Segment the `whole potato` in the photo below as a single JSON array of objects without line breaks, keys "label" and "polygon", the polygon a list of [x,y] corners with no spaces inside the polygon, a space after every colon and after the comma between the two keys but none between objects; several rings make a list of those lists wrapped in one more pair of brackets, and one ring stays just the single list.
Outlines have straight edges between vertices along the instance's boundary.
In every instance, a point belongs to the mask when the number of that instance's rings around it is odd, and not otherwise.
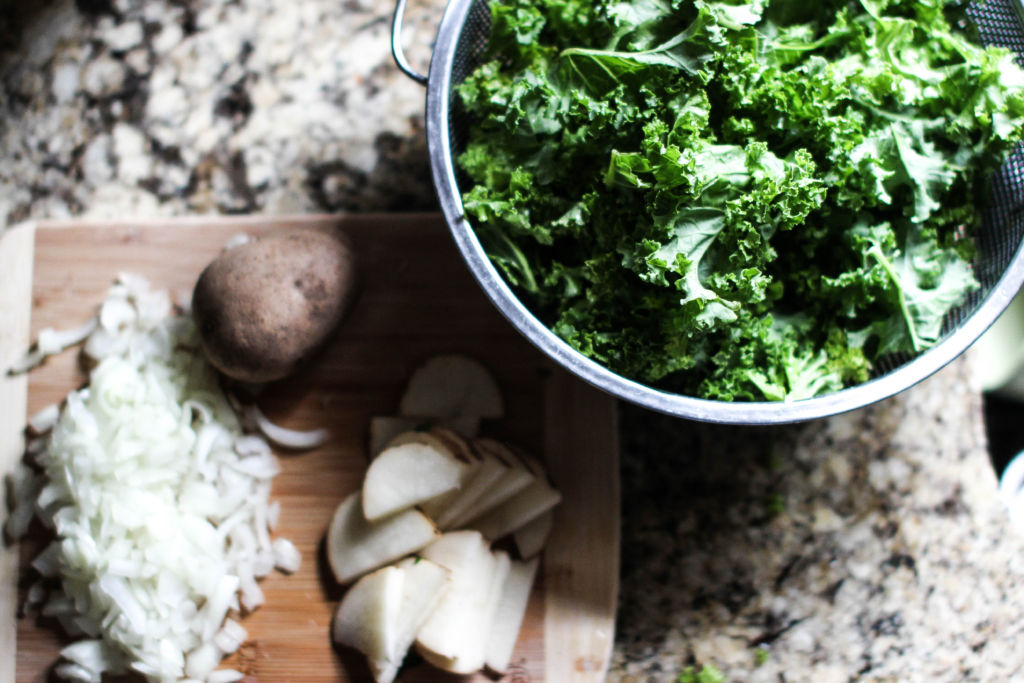
[{"label": "whole potato", "polygon": [[213,365],[230,377],[249,382],[267,382],[282,378],[294,372],[323,346],[342,319],[354,299],[356,274],[354,258],[346,242],[340,235],[306,229],[290,229],[271,232],[260,238],[225,251],[207,266],[198,279],[193,294],[193,313],[206,356]]}]

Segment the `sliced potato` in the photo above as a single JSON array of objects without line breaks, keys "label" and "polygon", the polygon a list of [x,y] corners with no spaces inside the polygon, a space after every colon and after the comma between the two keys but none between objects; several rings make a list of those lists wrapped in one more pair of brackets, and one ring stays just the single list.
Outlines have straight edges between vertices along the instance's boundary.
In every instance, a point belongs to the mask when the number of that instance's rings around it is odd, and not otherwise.
[{"label": "sliced potato", "polygon": [[509,475],[511,468],[492,454],[484,452],[479,452],[479,464],[474,474],[451,500],[446,501],[436,512],[432,517],[440,529],[447,530],[455,528],[459,519],[464,519],[474,505],[480,498],[493,492],[499,481]]},{"label": "sliced potato", "polygon": [[447,450],[420,443],[406,443],[387,448],[371,462],[364,479],[362,491],[363,512],[367,520],[374,521],[455,490],[461,485],[466,464],[458,460]]},{"label": "sliced potato", "polygon": [[450,587],[450,571],[431,561],[418,557],[408,557],[394,565],[405,573],[405,577],[393,643],[393,649],[385,660],[370,663],[377,683],[391,683],[396,676],[408,651],[412,645],[418,632]]},{"label": "sliced potato", "polygon": [[456,430],[440,425],[436,425],[428,431],[434,436],[442,441],[454,452],[462,458],[471,459],[476,457],[475,451],[472,446],[470,439],[474,437],[467,437],[463,435]]},{"label": "sliced potato", "polygon": [[489,540],[495,540],[519,529],[558,504],[562,499],[561,493],[556,490],[542,478],[535,478],[528,486],[500,505],[486,512],[477,519],[470,520],[469,526],[480,531]]},{"label": "sliced potato", "polygon": [[357,649],[365,655],[371,664],[371,669],[375,668],[374,663],[387,661],[395,651],[399,612],[403,596],[405,572],[399,568],[388,566],[361,577],[346,593],[335,613],[332,626],[332,638],[337,643]]},{"label": "sliced potato", "polygon": [[496,560],[483,537],[476,531],[465,530],[446,533],[422,551],[421,556],[451,570],[450,588],[418,632],[415,642],[416,649],[426,660],[451,673],[473,673],[483,667],[486,643],[486,633],[490,623],[489,614],[492,584],[496,567]]},{"label": "sliced potato", "polygon": [[521,559],[529,559],[539,554],[543,548],[549,536],[553,526],[554,514],[553,509],[549,509],[513,532],[513,539]]},{"label": "sliced potato", "polygon": [[405,432],[427,432],[431,427],[440,426],[445,427],[467,438],[475,438],[479,432],[479,418],[472,416],[458,416],[450,418],[436,418],[420,416],[395,416],[376,416],[371,418],[369,428],[369,449],[371,458],[380,453],[393,438]]},{"label": "sliced potato", "polygon": [[522,625],[539,564],[539,557],[528,561],[512,561],[498,601],[485,652],[486,667],[501,676],[507,672]]},{"label": "sliced potato", "polygon": [[446,519],[447,523],[445,528],[455,528],[464,526],[469,522],[482,516],[491,510],[500,506],[529,486],[537,477],[526,465],[509,450],[493,439],[478,439],[473,441],[474,448],[483,458],[495,458],[506,467],[501,476],[484,491],[456,514]]},{"label": "sliced potato", "polygon": [[446,418],[461,416],[474,416],[484,418],[497,418],[503,415],[504,403],[499,387],[487,368],[480,362],[467,356],[456,354],[434,356],[415,370],[400,401],[399,411],[400,415]]},{"label": "sliced potato", "polygon": [[447,441],[434,434],[428,430],[423,431],[419,430],[406,430],[391,437],[384,445],[382,451],[397,446],[413,443],[426,445],[449,453],[453,458],[468,461],[464,454],[456,449]]},{"label": "sliced potato", "polygon": [[343,500],[336,509],[327,531],[327,557],[336,579],[342,584],[349,583],[364,573],[381,567],[393,561],[419,550],[436,539],[440,533],[430,519],[418,510],[410,509],[375,522],[369,522],[362,512],[361,491],[356,491]]},{"label": "sliced potato", "polygon": [[462,463],[463,467],[460,471],[460,481],[457,489],[423,502],[420,508],[428,517],[435,521],[461,493],[475,477],[482,463],[480,459],[462,438],[453,439],[443,432],[435,434],[436,428],[430,431],[407,431],[394,436],[388,443],[387,448],[412,443],[424,444],[448,453]]}]

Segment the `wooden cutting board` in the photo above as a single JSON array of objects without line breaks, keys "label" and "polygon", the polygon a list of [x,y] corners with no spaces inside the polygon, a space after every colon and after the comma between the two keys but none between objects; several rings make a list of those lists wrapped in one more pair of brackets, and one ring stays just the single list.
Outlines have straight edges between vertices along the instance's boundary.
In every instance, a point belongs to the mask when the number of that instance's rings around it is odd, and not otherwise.
[{"label": "wooden cutting board", "polygon": [[[508,439],[542,455],[563,496],[515,656],[515,671],[505,680],[566,682],[604,680],[613,639],[619,563],[619,480],[615,401],[557,368],[530,345],[498,314],[468,273],[439,215],[418,215],[210,218],[118,223],[46,222],[16,226],[0,237],[0,368],[8,368],[42,327],[73,328],[88,318],[118,272],[135,272],[184,300],[201,270],[237,232],[255,235],[277,227],[342,230],[351,238],[361,264],[362,288],[358,301],[333,344],[312,367],[268,393],[261,406],[274,420],[299,429],[327,425],[332,437],[321,449],[299,454],[281,454],[282,473],[276,479],[272,496],[283,506],[278,534],[294,541],[304,557],[301,570],[290,576],[273,573],[262,584],[268,602],[243,621],[251,637],[229,664],[264,682],[370,680],[359,656],[331,647],[329,621],[342,592],[327,569],[321,543],[332,511],[344,496],[357,488],[366,465],[367,424],[371,416],[393,414],[408,375],[422,360],[435,353],[463,352],[481,359],[500,381],[507,404],[506,418],[483,424],[482,433]],[[15,613],[29,582],[27,564],[43,541],[31,537],[0,555],[0,681],[45,681],[63,641],[54,626]],[[7,473],[22,452],[25,416],[61,399],[85,380],[70,350],[24,377],[0,377],[0,470]],[[399,680],[442,681],[448,678],[421,664],[406,671]]]}]

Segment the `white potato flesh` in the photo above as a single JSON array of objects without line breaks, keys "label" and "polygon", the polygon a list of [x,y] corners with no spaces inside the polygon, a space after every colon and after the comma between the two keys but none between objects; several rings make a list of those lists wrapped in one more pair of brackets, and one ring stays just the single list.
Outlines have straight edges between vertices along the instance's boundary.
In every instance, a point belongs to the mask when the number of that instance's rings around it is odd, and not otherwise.
[{"label": "white potato flesh", "polygon": [[479,532],[465,530],[446,533],[422,551],[422,556],[451,570],[450,588],[419,631],[415,643],[417,649],[425,659],[440,668],[453,673],[472,673],[481,669],[484,664],[487,631],[490,624],[492,595],[491,591],[498,562]]},{"label": "white potato flesh", "polygon": [[473,450],[461,439],[448,438],[446,432],[436,433],[434,429],[426,432],[409,431],[400,433],[391,439],[387,445],[388,448],[411,443],[425,444],[450,454],[464,466],[460,469],[459,486],[455,489],[426,501],[419,506],[422,511],[436,523],[436,519],[460,496],[462,491],[475,477],[482,463]]},{"label": "white potato flesh", "polygon": [[516,458],[524,464],[526,468],[541,478],[547,478],[547,472],[542,462],[534,456],[519,449],[513,449],[499,442],[494,442],[498,448],[503,448],[505,452],[508,456]]},{"label": "white potato flesh", "polygon": [[528,561],[512,561],[500,595],[490,631],[485,654],[486,667],[497,674],[505,674],[508,670],[527,609],[530,595],[535,579],[540,559],[536,557]]},{"label": "white potato flesh", "polygon": [[371,417],[369,428],[369,444],[370,458],[374,457],[386,447],[390,441],[399,435],[409,432],[427,433],[430,428],[437,426],[446,427],[467,438],[474,438],[479,434],[479,417],[469,416],[458,416],[450,418],[436,418],[421,416],[406,416],[391,415]]},{"label": "white potato flesh", "polygon": [[365,517],[371,521],[396,513],[459,488],[466,465],[453,457],[449,451],[420,443],[407,443],[388,448],[372,461],[365,475],[362,491],[362,504]]},{"label": "white potato flesh", "polygon": [[514,531],[513,538],[515,544],[521,558],[528,559],[538,555],[542,550],[551,532],[553,526],[554,514],[553,510],[548,510]]},{"label": "white potato flesh", "polygon": [[435,563],[420,557],[409,557],[395,565],[405,573],[402,596],[392,650],[387,659],[377,662],[370,662],[377,683],[391,683],[397,674],[406,655],[413,643],[417,634],[445,594],[450,586],[450,571]]},{"label": "white potato flesh", "polygon": [[511,468],[492,454],[481,451],[479,463],[472,478],[462,487],[456,496],[440,508],[432,518],[441,530],[447,530],[455,528],[459,519],[464,519],[477,501],[494,490],[502,478],[509,474]]},{"label": "white potato flesh", "polygon": [[531,484],[500,505],[488,511],[478,518],[470,521],[469,526],[480,531],[488,540],[496,540],[517,530],[551,509],[561,501],[561,494],[542,479],[535,479]]},{"label": "white potato flesh", "polygon": [[507,467],[498,479],[493,482],[489,487],[456,514],[446,518],[446,529],[461,527],[500,506],[532,484],[537,478],[524,462],[492,439],[478,439],[472,443],[481,457],[492,457],[497,459]]},{"label": "white potato flesh", "polygon": [[340,503],[333,516],[327,531],[327,554],[329,563],[336,578],[341,584],[349,583],[364,573],[378,568],[421,549],[436,539],[440,533],[430,519],[417,510],[409,509],[375,522],[368,521],[363,514],[360,491],[355,491]]},{"label": "white potato flesh", "polygon": [[395,638],[398,627],[399,612],[403,596],[403,589],[406,575],[403,570],[393,566],[388,566],[361,577],[346,593],[335,612],[332,627],[332,638],[339,644],[357,649],[365,655],[373,668],[373,662],[387,661],[395,649]]},{"label": "white potato flesh", "polygon": [[497,383],[484,365],[475,359],[459,354],[448,354],[434,357],[415,370],[400,401],[399,411],[400,415],[446,418],[461,416],[474,416],[484,418],[498,418],[504,414],[504,401]]}]

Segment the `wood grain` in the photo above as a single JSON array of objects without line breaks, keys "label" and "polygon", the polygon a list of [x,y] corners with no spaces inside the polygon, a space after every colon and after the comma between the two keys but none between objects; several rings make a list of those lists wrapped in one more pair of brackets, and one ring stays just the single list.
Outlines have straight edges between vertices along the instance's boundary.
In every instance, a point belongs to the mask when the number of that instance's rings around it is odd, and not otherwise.
[{"label": "wood grain", "polygon": [[[360,260],[362,286],[358,301],[334,342],[309,368],[265,393],[260,405],[274,420],[298,428],[326,425],[332,433],[329,442],[314,452],[281,455],[282,468],[272,495],[283,505],[279,533],[293,540],[303,555],[303,568],[293,576],[271,575],[262,584],[268,603],[244,620],[251,637],[229,664],[263,681],[361,681],[370,677],[358,656],[332,648],[328,632],[331,615],[342,593],[327,570],[321,540],[336,503],[358,486],[366,464],[367,426],[370,416],[394,413],[403,384],[415,366],[434,353],[464,351],[491,367],[506,394],[507,417],[484,425],[485,433],[510,440],[544,456],[555,482],[565,495],[514,659],[514,681],[603,681],[611,650],[618,576],[619,528],[618,458],[615,402],[555,367],[512,329],[482,294],[461,261],[438,215],[204,218],[139,223],[42,223],[33,231],[11,232],[0,239],[0,273],[5,273],[0,308],[0,361],[23,348],[28,330],[17,331],[14,318],[32,302],[31,334],[45,327],[71,328],[89,317],[117,272],[132,271],[186,300],[197,275],[232,235],[242,231],[254,234],[281,227],[345,231]],[[14,550],[4,551],[0,667],[9,666],[15,651],[17,681],[45,681],[61,643],[61,635],[47,624],[13,616]],[[29,375],[27,413],[59,400],[84,380],[74,353],[64,353]],[[0,382],[0,453],[5,471],[17,456],[26,410],[24,384]],[[449,679],[423,665],[407,667],[400,681],[443,681]],[[20,574],[41,540],[31,539],[21,544]]]},{"label": "wood grain", "polygon": [[[25,224],[12,231],[0,241],[0,473],[6,474],[12,470],[20,459],[24,447],[23,430],[27,418],[26,407],[27,377],[23,376],[9,376],[4,370],[21,357],[28,345],[31,298],[28,294],[31,290],[33,258],[34,224]],[[0,681],[14,681],[15,622],[17,603],[17,583],[19,570],[17,554],[11,549],[5,548],[0,559],[0,658]],[[0,524],[7,522],[7,507],[0,505]]]}]

